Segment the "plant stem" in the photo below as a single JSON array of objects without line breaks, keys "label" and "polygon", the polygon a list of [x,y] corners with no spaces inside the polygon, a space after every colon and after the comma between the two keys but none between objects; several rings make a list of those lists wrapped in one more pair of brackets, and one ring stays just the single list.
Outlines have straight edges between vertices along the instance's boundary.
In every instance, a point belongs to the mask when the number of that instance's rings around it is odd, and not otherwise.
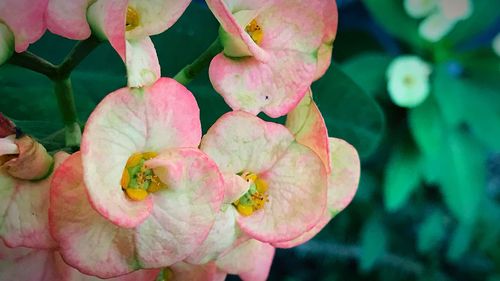
[{"label": "plant stem", "polygon": [[42,58],[41,58],[30,52],[27,51],[22,53],[14,53],[7,63],[26,68],[31,70],[42,74],[48,77],[53,77],[57,72],[57,67],[51,63]]},{"label": "plant stem", "polygon": [[73,48],[63,61],[62,63],[58,65],[58,73],[60,79],[64,79],[68,78],[75,67],[79,65],[79,63],[91,53],[100,43],[97,37],[92,35],[88,39],[78,42]]},{"label": "plant stem", "polygon": [[197,59],[190,64],[186,66],[174,76],[175,80],[184,85],[186,85],[194,79],[199,72],[209,65],[210,62],[213,57],[222,51],[222,46],[217,38]]},{"label": "plant stem", "polygon": [[53,80],[54,85],[54,89],[59,107],[65,127],[65,143],[67,147],[72,147],[80,145],[81,137],[81,132],[80,127],[78,121],[77,113],[70,78],[62,79]]}]

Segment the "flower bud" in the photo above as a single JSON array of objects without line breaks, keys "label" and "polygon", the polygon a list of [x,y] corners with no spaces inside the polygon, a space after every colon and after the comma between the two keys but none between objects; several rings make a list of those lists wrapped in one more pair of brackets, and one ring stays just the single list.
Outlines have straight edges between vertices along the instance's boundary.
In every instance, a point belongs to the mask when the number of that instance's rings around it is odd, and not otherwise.
[{"label": "flower bud", "polygon": [[18,151],[17,155],[9,157],[9,158],[1,167],[10,175],[15,178],[26,180],[36,180],[41,179],[48,175],[52,168],[53,164],[53,159],[42,145],[29,136],[26,135],[18,139],[14,139],[14,143],[18,146]]}]

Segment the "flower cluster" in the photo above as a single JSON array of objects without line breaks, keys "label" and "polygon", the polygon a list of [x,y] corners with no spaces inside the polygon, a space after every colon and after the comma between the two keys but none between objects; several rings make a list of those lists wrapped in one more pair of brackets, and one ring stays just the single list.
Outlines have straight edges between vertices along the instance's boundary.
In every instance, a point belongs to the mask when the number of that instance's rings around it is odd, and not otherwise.
[{"label": "flower cluster", "polygon": [[[149,36],[163,32],[175,23],[189,4],[189,0],[96,0],[48,0],[35,2],[44,8],[39,18],[31,17],[39,26],[42,21],[51,32],[72,39],[82,40],[93,34],[102,40],[108,40],[123,60],[127,69],[128,85],[107,95],[90,115],[84,130],[80,150],[70,155],[62,151],[50,156],[42,145],[23,133],[4,117],[0,123],[0,189],[2,193],[0,235],[5,243],[0,258],[0,279],[25,280],[95,280],[93,276],[115,280],[153,280],[157,277],[166,280],[223,280],[227,274],[237,274],[244,280],[266,280],[275,249],[294,247],[309,240],[352,201],[359,181],[360,165],[356,150],[343,140],[328,137],[327,129],[310,89],[311,83],[322,76],[330,64],[332,46],[337,26],[337,12],[334,0],[297,1],[281,0],[255,1],[207,0],[207,4],[221,24],[219,37],[223,50],[211,60],[209,73],[212,84],[234,111],[222,115],[203,136],[198,106],[192,92],[173,79],[161,76],[156,51]],[[286,125],[264,121],[255,115],[262,111],[271,117],[287,116]],[[31,41],[12,26],[17,51]],[[0,14],[0,30],[9,23],[9,15]]]}]

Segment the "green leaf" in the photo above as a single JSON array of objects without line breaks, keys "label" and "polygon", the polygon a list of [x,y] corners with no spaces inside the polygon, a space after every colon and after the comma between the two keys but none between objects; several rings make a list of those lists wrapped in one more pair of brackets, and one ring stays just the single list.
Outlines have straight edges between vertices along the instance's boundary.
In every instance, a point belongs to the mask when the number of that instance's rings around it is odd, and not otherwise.
[{"label": "green leaf", "polygon": [[396,148],[391,155],[388,163],[385,169],[384,194],[384,202],[387,210],[391,211],[395,211],[405,205],[413,191],[418,187],[421,179],[420,166],[420,154],[416,149],[408,145],[400,144]]},{"label": "green leaf", "polygon": [[447,219],[445,215],[439,210],[434,210],[430,215],[426,216],[423,222],[419,225],[418,230],[417,236],[418,240],[417,247],[419,252],[424,254],[432,251],[435,249],[439,249],[439,246],[443,241],[446,236],[446,227]]},{"label": "green leaf", "polygon": [[360,267],[361,271],[366,272],[370,271],[373,267],[378,259],[385,253],[387,245],[387,236],[384,227],[380,222],[380,218],[378,216],[374,215],[364,226],[361,233],[361,254]]},{"label": "green leaf", "polygon": [[423,154],[425,167],[424,172],[427,180],[439,184],[445,203],[459,220],[467,224],[472,224],[475,220],[480,202],[483,196],[486,185],[486,160],[485,153],[480,144],[468,134],[458,128],[450,128],[443,119],[433,99],[430,96],[424,104],[410,111],[410,121],[412,132],[419,147]]},{"label": "green leaf", "polygon": [[387,83],[386,80],[386,70],[393,58],[382,53],[364,53],[362,54],[350,59],[341,65],[341,69],[360,86],[363,90],[371,96],[374,97],[378,94],[385,93]]},{"label": "green leaf", "polygon": [[361,157],[367,157],[378,147],[384,132],[385,121],[382,111],[376,102],[369,96],[352,80],[336,66],[332,65],[325,75],[318,81],[313,83],[312,87],[314,99],[322,113],[331,136],[343,139],[352,144],[358,151]]},{"label": "green leaf", "polygon": [[383,1],[377,0],[363,0],[363,2],[378,23],[382,25],[384,29],[396,37],[418,48],[422,48],[428,45],[420,36],[418,32],[418,27],[419,21],[410,17],[405,11],[401,0],[387,0]]},{"label": "green leaf", "polygon": [[472,225],[462,223],[457,226],[451,237],[451,239],[447,253],[448,260],[453,261],[457,261],[466,253],[469,248],[472,241],[473,229]]},{"label": "green leaf", "polygon": [[[500,125],[500,88],[500,84],[487,83],[490,80],[479,80],[481,77],[476,76],[477,81],[467,77],[454,77],[449,74],[446,65],[440,65],[436,68],[434,82],[434,94],[439,106],[442,110],[445,120],[453,126],[457,126],[463,123],[467,124],[478,138],[491,149],[496,151],[500,151]],[[500,69],[500,60],[492,60],[497,63],[497,67]],[[500,75],[500,70],[495,74]],[[497,77],[496,81],[498,83],[498,75]]]}]

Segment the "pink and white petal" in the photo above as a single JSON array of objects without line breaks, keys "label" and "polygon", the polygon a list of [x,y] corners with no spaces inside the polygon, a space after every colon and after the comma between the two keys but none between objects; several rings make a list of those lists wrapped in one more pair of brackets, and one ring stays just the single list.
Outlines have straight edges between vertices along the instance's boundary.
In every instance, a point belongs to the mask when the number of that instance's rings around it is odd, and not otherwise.
[{"label": "pink and white petal", "polygon": [[295,247],[304,243],[310,240],[320,232],[328,223],[332,218],[332,214],[327,210],[326,209],[322,217],[316,225],[311,229],[300,236],[292,240],[280,242],[272,243],[272,247],[273,246],[277,248],[290,248]]},{"label": "pink and white petal", "polygon": [[254,239],[250,239],[238,244],[232,249],[217,259],[216,264],[219,270],[232,274],[239,275],[243,281],[263,281],[267,280],[275,251],[275,248],[268,244],[260,242]]},{"label": "pink and white petal", "polygon": [[102,278],[109,278],[125,274],[141,268],[135,256],[134,243],[134,230],[122,228],[111,223],[94,210],[88,200],[83,182],[83,175],[80,152],[74,154],[63,163],[56,171],[52,183],[52,188],[50,194],[50,206],[49,213],[51,233],[58,243],[61,254],[66,262],[84,273]]},{"label": "pink and white petal", "polygon": [[5,23],[15,36],[15,51],[19,53],[24,51],[28,48],[29,44],[33,43],[39,39],[46,30],[46,26],[44,16],[48,0],[4,0],[0,2],[0,22]]},{"label": "pink and white petal", "polygon": [[297,142],[310,148],[320,157],[324,164],[328,174],[331,168],[329,154],[328,131],[324,120],[319,109],[313,100],[311,91],[309,91],[296,108],[287,115],[286,126],[294,135]]},{"label": "pink and white petal", "polygon": [[268,201],[261,210],[255,212],[250,216],[238,216],[238,223],[243,232],[249,236],[260,241],[271,243],[291,240],[301,235],[315,226],[323,214],[326,207],[327,191],[327,173],[321,160],[312,150],[298,143],[292,143],[284,154],[269,171],[260,174],[261,178],[268,183]]},{"label": "pink and white petal", "polygon": [[107,39],[120,56],[125,63],[126,61],[126,48],[125,39],[126,17],[128,4],[128,0],[99,0],[91,5],[88,9],[87,15],[87,19],[93,31],[103,40]]},{"label": "pink and white petal", "polygon": [[83,135],[81,148],[84,171],[84,178],[90,199],[95,209],[111,221],[123,227],[135,227],[149,216],[152,208],[152,201],[151,196],[143,201],[130,201],[123,192],[120,185],[120,180],[127,160],[133,153],[152,151],[159,152],[164,149],[176,147],[197,147],[201,137],[201,124],[199,118],[199,109],[193,96],[185,87],[172,79],[166,78],[161,78],[151,87],[136,89],[122,88],[108,95],[97,107],[89,118]]},{"label": "pink and white petal", "polygon": [[262,111],[271,117],[275,118],[286,114],[296,106],[306,93],[312,82],[317,66],[317,58],[313,55],[290,50],[279,50],[271,52],[272,56],[268,63],[262,63],[251,57],[234,60],[221,54],[217,55],[211,62],[209,70],[210,79],[216,91],[221,94],[228,105],[234,110],[241,110],[249,112],[255,115]]},{"label": "pink and white petal", "polygon": [[194,265],[187,263],[183,262],[179,262],[174,264],[165,270],[166,280],[171,281],[216,281],[216,273],[217,269],[215,263],[213,262],[202,265]]},{"label": "pink and white petal", "polygon": [[325,43],[320,46],[320,47],[317,54],[318,58],[317,70],[314,76],[314,81],[315,81],[322,77],[326,72],[331,64],[332,56],[333,45],[330,43]]},{"label": "pink and white petal", "polygon": [[151,39],[147,36],[136,40],[131,39],[126,41],[126,63],[128,83],[128,87],[140,87],[152,85],[161,77],[161,71],[160,66],[155,48]]},{"label": "pink and white petal", "polygon": [[168,187],[149,195],[154,201],[154,207],[150,217],[137,227],[135,237],[138,255],[141,263],[148,267],[159,267],[171,265],[185,258],[199,247],[206,238],[215,221],[216,215],[220,209],[224,194],[222,177],[215,163],[199,150],[192,148],[166,150],[156,157],[146,162],[146,166],[153,169],[155,173]]},{"label": "pink and white petal", "polygon": [[204,264],[214,260],[222,253],[232,246],[238,237],[240,233],[236,223],[237,210],[231,205],[225,205],[220,212],[217,213],[215,222],[207,237],[200,247],[197,248],[191,255],[184,260],[191,264]]},{"label": "pink and white petal", "polygon": [[51,250],[43,250],[20,247],[14,248],[7,248],[0,240],[0,280],[33,281],[65,281],[65,272],[60,267],[56,266],[53,253],[55,252]]},{"label": "pink and white petal", "polygon": [[[10,176],[6,175],[4,171],[0,171],[1,205],[1,209],[0,236],[9,247],[17,247],[21,246],[42,249],[54,248],[56,244],[49,233],[48,215],[50,183],[52,176],[40,181],[29,181],[12,179]],[[65,153],[61,152],[55,155],[55,168],[69,155]]]},{"label": "pink and white petal", "polygon": [[3,138],[0,138],[0,156],[4,155],[13,154],[18,154],[19,152],[18,146],[16,145],[15,140],[15,135],[11,135]]},{"label": "pink and white petal", "polygon": [[171,27],[180,17],[186,9],[191,1],[192,0],[151,0],[147,1],[141,0],[129,0],[128,5],[136,10],[139,16],[139,25],[135,28],[127,32],[127,39],[140,39],[144,37],[161,33]]},{"label": "pink and white petal", "polygon": [[90,26],[87,21],[87,9],[95,0],[74,0],[70,1],[64,0],[48,0],[48,5],[46,13],[47,28],[53,33],[74,40],[82,40],[88,38],[91,34]]},{"label": "pink and white petal", "polygon": [[332,171],[329,177],[329,182],[328,201],[327,205],[329,210],[332,215],[336,214],[344,209],[352,200],[357,190],[360,177],[360,160],[357,152],[355,148],[344,140],[333,138],[329,138],[330,156],[333,166]]},{"label": "pink and white petal", "polygon": [[240,176],[232,172],[223,172],[223,176],[225,184],[224,200],[223,203],[230,204],[238,199],[246,193],[250,187],[250,183],[245,180]]},{"label": "pink and white petal", "polygon": [[[270,59],[270,55],[266,51],[256,44],[244,28],[253,19],[248,17],[249,13],[256,16],[260,12],[243,11],[245,13],[238,15],[233,15],[233,13],[242,12],[242,11],[231,11],[225,1],[221,0],[207,0],[206,2],[208,6],[220,23],[223,30],[227,33],[222,41],[230,41],[241,42],[237,44],[246,46],[247,54],[241,54],[240,56],[250,55],[259,61],[266,62]],[[242,17],[238,21],[238,17]],[[231,42],[227,43],[231,45]]]},{"label": "pink and white petal", "polygon": [[14,51],[15,42],[14,40],[14,36],[8,27],[4,24],[0,23],[0,65],[4,64],[12,55]]},{"label": "pink and white petal", "polygon": [[277,0],[261,12],[256,19],[257,23],[261,26],[263,33],[263,39],[260,45],[266,50],[291,50],[311,54],[315,53],[321,44],[324,33],[325,26],[323,21],[318,19],[318,15],[324,13],[320,9],[322,5],[320,5],[324,0],[305,1],[297,0]]},{"label": "pink and white petal", "polygon": [[211,157],[217,164],[223,173],[231,173],[236,174],[245,171],[259,173],[267,170],[272,167],[277,160],[284,154],[288,147],[293,141],[293,137],[289,131],[282,125],[270,122],[266,122],[257,117],[245,112],[239,111],[234,111],[225,114],[217,120],[215,124],[210,128],[202,140],[201,149]]}]

